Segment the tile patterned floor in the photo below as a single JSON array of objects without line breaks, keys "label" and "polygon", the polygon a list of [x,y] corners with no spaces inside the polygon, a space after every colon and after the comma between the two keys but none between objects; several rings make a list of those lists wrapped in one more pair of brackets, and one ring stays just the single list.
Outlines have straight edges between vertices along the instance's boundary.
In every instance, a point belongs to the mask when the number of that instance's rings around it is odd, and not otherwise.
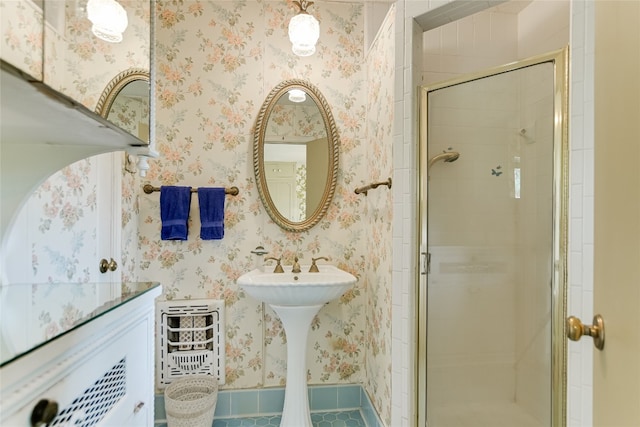
[{"label": "tile patterned floor", "polygon": [[[359,410],[351,410],[345,411],[321,413],[311,413],[313,427],[367,427]],[[279,427],[281,418],[280,414],[275,416],[265,416],[246,418],[231,418],[214,420],[213,427]]]}]

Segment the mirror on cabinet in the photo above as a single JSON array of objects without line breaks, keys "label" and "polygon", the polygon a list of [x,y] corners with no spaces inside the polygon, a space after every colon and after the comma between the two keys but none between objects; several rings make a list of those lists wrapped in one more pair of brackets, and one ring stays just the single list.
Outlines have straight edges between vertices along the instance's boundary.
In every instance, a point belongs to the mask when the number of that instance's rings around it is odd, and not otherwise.
[{"label": "mirror on cabinet", "polygon": [[319,222],[327,211],[335,191],[338,162],[338,136],[336,126],[328,104],[319,89],[304,80],[292,79],[281,83],[271,91],[264,102],[257,119],[254,136],[254,170],[259,194],[267,212],[273,221],[285,230],[292,231],[305,231]]},{"label": "mirror on cabinet", "polygon": [[148,144],[149,140],[149,123],[150,97],[149,74],[145,69],[133,68],[120,73],[112,79],[104,90],[97,104],[96,112],[114,124]]},{"label": "mirror on cabinet", "polygon": [[[147,126],[151,132],[151,138],[135,136],[96,113],[96,103],[110,81],[125,70],[135,67],[151,71],[154,63],[151,45],[155,23],[154,0],[120,1],[126,11],[128,24],[119,43],[111,43],[96,37],[86,12],[87,1],[63,0],[58,1],[26,0],[2,2],[0,25],[11,33],[0,41],[0,79],[2,136],[0,140],[1,161],[0,170],[0,191],[2,198],[0,221],[0,236],[5,236],[23,202],[45,179],[64,167],[82,159],[106,152],[126,150],[140,156],[141,161],[159,155],[154,149],[152,114]],[[147,85],[153,95],[155,90],[153,80]],[[150,97],[152,112],[154,100]]]},{"label": "mirror on cabinet", "polygon": [[[104,90],[97,104],[96,112],[110,122],[134,136],[147,145],[150,141],[150,80],[149,73],[143,69],[133,68],[122,72],[112,79]],[[139,172],[136,165],[138,160],[134,154],[126,153],[124,159],[124,167],[127,172],[134,173]]]}]

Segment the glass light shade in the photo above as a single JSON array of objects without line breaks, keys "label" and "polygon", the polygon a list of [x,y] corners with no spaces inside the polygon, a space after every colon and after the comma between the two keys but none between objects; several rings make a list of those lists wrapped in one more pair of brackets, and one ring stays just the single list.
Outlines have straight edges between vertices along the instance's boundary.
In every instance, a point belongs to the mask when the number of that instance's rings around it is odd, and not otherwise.
[{"label": "glass light shade", "polygon": [[122,41],[123,33],[126,29],[128,25],[128,20],[126,11],[116,0],[89,0],[87,4],[87,12],[88,18],[92,23],[92,31],[95,36],[105,41],[115,43]]},{"label": "glass light shade", "polygon": [[304,102],[306,99],[306,94],[303,90],[299,89],[292,89],[288,91],[288,99],[292,102],[301,103],[299,102]]},{"label": "glass light shade", "polygon": [[315,17],[305,12],[302,12],[292,17],[289,23],[288,33],[292,46],[293,53],[299,56],[309,56],[315,53],[316,49],[315,46],[319,38],[319,23]]}]

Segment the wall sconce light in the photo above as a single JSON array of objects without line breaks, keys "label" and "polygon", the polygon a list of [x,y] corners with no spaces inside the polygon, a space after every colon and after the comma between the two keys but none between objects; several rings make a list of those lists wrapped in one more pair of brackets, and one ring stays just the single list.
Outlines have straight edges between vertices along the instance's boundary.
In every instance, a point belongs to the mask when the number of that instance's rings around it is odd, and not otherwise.
[{"label": "wall sconce light", "polygon": [[88,18],[92,23],[92,31],[95,36],[105,41],[113,43],[121,42],[123,37],[123,33],[126,29],[128,25],[128,20],[126,11],[116,0],[89,0],[87,3],[87,12]]},{"label": "wall sconce light", "polygon": [[315,46],[319,38],[319,22],[314,16],[308,13],[306,9],[314,3],[306,0],[301,0],[292,2],[299,7],[299,13],[290,19],[288,30],[289,38],[292,44],[292,49],[293,53],[299,56],[309,56],[314,54],[316,50]]},{"label": "wall sconce light", "polygon": [[306,94],[303,90],[299,89],[292,89],[288,91],[288,98],[291,102],[300,103],[305,101],[306,99]]}]

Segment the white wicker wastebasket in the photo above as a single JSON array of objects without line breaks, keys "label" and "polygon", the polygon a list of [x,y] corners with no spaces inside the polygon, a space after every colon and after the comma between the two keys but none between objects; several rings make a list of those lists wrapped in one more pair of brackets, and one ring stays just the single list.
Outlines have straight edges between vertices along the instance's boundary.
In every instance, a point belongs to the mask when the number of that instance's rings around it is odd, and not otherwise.
[{"label": "white wicker wastebasket", "polygon": [[213,422],[214,414],[217,401],[218,387],[218,382],[217,378],[210,376],[190,376],[175,380],[166,387],[164,394],[167,423],[168,427],[211,427]]}]

